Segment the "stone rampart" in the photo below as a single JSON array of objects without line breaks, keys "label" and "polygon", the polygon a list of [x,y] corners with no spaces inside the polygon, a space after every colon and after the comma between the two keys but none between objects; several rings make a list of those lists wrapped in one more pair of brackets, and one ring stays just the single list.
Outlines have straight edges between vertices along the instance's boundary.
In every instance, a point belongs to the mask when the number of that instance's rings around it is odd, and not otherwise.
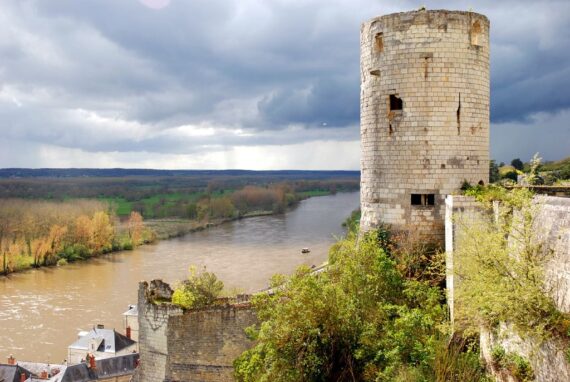
[{"label": "stone rampart", "polygon": [[[155,302],[148,297],[155,295],[147,283],[143,281],[139,287],[139,295],[138,299],[140,351],[141,363],[134,378],[134,382],[215,381],[233,381],[233,362],[242,352],[251,347],[252,343],[245,334],[245,328],[257,323],[256,315],[245,297],[239,301],[221,300],[214,306],[201,309],[185,311],[167,302],[167,296],[160,294],[160,299]],[[155,281],[151,282],[162,289],[168,291],[164,283]]]},{"label": "stone rampart", "polygon": [[[547,244],[547,248],[553,252],[545,265],[545,282],[551,287],[553,299],[561,312],[570,313],[570,198],[538,196],[534,199],[536,214],[534,220],[536,239]],[[508,323],[501,323],[494,333],[483,329],[481,335],[481,354],[489,365],[493,364],[491,355],[493,347],[499,345],[510,353],[516,353],[530,360],[537,381],[544,382],[570,381],[570,365],[566,359],[567,342],[559,339],[542,340],[533,338],[523,337],[516,333]],[[478,219],[494,220],[493,212],[483,210],[474,199],[462,196],[448,196],[446,202],[446,257],[448,302],[453,320],[455,307],[461,302],[454,299],[454,289],[460,281],[454,277],[453,269],[455,264],[454,251],[461,245],[462,221],[467,221],[471,224]],[[506,374],[497,372],[498,381],[509,381],[513,380]],[[498,214],[495,207],[494,213]]]}]

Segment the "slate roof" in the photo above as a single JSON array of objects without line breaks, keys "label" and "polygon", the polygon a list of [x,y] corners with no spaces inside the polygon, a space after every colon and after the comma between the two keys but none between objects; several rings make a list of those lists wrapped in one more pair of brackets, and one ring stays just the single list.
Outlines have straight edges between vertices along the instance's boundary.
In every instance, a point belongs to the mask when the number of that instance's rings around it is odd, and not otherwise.
[{"label": "slate roof", "polygon": [[30,377],[31,373],[27,370],[17,365],[8,365],[0,364],[0,382],[20,382],[21,373],[25,373],[26,377]]},{"label": "slate roof", "polygon": [[62,364],[50,364],[46,363],[34,362],[18,361],[18,365],[23,368],[30,372],[31,374],[36,375],[40,375],[42,371],[48,371],[51,375],[58,370],[60,371],[66,366]]},{"label": "slate roof", "polygon": [[95,369],[89,369],[86,363],[68,366],[57,375],[48,380],[50,382],[85,382],[96,381],[100,379],[104,379],[133,374],[137,366],[139,354],[137,353],[127,355],[97,360]]},{"label": "slate roof", "polygon": [[85,350],[89,350],[89,341],[92,339],[102,339],[101,343],[96,351],[101,352],[116,353],[136,343],[134,341],[112,329],[104,329],[94,328],[69,346],[71,348]]}]

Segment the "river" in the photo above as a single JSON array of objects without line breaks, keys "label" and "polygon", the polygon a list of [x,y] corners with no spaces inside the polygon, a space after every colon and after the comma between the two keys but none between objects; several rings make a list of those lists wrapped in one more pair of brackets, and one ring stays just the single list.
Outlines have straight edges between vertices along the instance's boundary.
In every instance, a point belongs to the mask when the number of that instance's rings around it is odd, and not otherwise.
[{"label": "river", "polygon": [[[232,222],[174,239],[161,241],[156,244],[139,247],[133,251],[115,253],[85,262],[72,264],[64,267],[42,268],[0,278],[0,355],[4,360],[12,353],[18,360],[59,363],[67,357],[67,346],[77,338],[77,332],[100,324],[123,331],[123,314],[129,304],[136,303],[138,281],[159,278],[171,283],[186,277],[189,265],[205,266],[223,281],[226,287],[244,292],[251,292],[267,287],[269,277],[276,273],[290,273],[300,264],[319,265],[326,260],[329,246],[343,233],[341,224],[359,204],[358,192],[311,198],[303,201],[294,209],[282,215],[255,217]],[[310,254],[300,254],[303,246],[311,249]]]}]

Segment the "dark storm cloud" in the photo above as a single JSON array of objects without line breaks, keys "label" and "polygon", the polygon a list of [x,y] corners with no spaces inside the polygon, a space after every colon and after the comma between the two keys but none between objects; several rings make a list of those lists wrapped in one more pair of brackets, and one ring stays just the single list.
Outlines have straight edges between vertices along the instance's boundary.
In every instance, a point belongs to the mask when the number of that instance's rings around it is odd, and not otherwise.
[{"label": "dark storm cloud", "polygon": [[[138,0],[22,0],[15,2],[3,2],[0,6],[0,133],[11,142],[33,142],[96,152],[192,153],[223,147],[302,143],[325,138],[338,141],[358,140],[359,90],[359,26],[362,21],[379,14],[416,9],[420,5],[417,1],[390,2],[382,0],[307,1],[253,0],[171,1],[169,5],[159,10],[146,7]],[[465,10],[474,5],[492,21],[492,115],[494,152],[499,159],[516,156],[516,149],[503,143],[517,124],[526,124],[525,133],[530,142],[542,133],[532,126],[552,120],[545,117],[535,118],[536,113],[558,115],[555,126],[563,126],[570,104],[570,1],[493,1],[455,1],[427,2],[428,9],[448,8]],[[568,155],[559,145],[551,145],[551,158]],[[10,166],[9,159],[2,158],[1,166]]]},{"label": "dark storm cloud", "polygon": [[262,99],[259,103],[259,111],[265,119],[276,125],[285,125],[291,123],[305,124],[312,127],[326,126],[345,127],[350,124],[357,123],[359,116],[359,90],[352,85],[359,82],[357,74],[346,79],[332,78],[334,79],[323,78],[316,80],[310,89],[284,89]]}]

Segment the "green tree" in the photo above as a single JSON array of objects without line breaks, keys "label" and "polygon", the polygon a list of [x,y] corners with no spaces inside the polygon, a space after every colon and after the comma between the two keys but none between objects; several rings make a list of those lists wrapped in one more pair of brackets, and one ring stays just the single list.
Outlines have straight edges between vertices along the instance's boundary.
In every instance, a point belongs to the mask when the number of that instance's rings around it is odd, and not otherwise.
[{"label": "green tree", "polygon": [[497,165],[495,160],[490,160],[489,165],[489,179],[490,183],[494,183],[500,180],[499,169]]},{"label": "green tree", "polygon": [[415,375],[425,379],[430,374],[435,357],[435,344],[441,334],[437,325],[443,322],[445,309],[440,303],[442,297],[441,290],[419,280],[406,279],[400,272],[388,249],[378,245],[382,238],[375,232],[362,237],[357,243],[356,236],[339,242],[331,249],[329,268],[324,272],[314,275],[308,267],[300,267],[291,278],[284,283],[284,277],[274,278],[273,293],[257,295],[253,302],[261,322],[259,328],[250,328],[250,334],[256,341],[255,346],[241,355],[234,364],[236,378],[241,381],[404,381],[407,375]]},{"label": "green tree", "polygon": [[511,166],[512,166],[516,169],[520,171],[522,171],[524,167],[524,163],[519,159],[521,158],[516,158],[511,161]]},{"label": "green tree", "polygon": [[187,218],[192,219],[196,219],[198,215],[198,211],[196,203],[190,203],[186,206],[186,210],[185,214]]}]

